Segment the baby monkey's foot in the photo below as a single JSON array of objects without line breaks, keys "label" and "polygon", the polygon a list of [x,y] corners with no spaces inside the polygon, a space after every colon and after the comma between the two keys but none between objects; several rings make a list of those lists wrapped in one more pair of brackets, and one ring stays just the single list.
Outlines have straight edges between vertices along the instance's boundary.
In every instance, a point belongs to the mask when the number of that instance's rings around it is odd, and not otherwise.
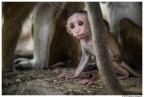
[{"label": "baby monkey's foot", "polygon": [[102,80],[98,72],[97,73],[95,72],[96,73],[91,72],[93,73],[88,73],[89,79],[85,79],[80,81],[79,83],[86,85],[98,84],[98,83],[102,82]]}]

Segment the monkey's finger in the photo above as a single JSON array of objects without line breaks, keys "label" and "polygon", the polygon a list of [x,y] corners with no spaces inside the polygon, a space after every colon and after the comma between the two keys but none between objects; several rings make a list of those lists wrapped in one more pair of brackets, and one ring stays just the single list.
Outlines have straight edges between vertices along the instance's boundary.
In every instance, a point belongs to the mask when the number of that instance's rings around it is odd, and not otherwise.
[{"label": "monkey's finger", "polygon": [[85,79],[79,82],[84,85],[90,85],[97,84],[101,81],[97,81],[97,82],[91,79]]},{"label": "monkey's finger", "polygon": [[19,58],[14,61],[16,65],[17,63],[18,65],[18,63],[23,61],[27,61],[29,59],[23,58]]},{"label": "monkey's finger", "polygon": [[60,74],[56,77],[61,78],[67,78],[65,79],[73,78],[77,78],[73,75],[75,74],[66,74],[62,73]]},{"label": "monkey's finger", "polygon": [[62,73],[57,76],[59,78],[66,78],[67,74]]},{"label": "monkey's finger", "polygon": [[93,81],[88,81],[90,82],[86,84],[88,85],[92,85],[96,83]]},{"label": "monkey's finger", "polygon": [[96,79],[98,80],[94,80],[88,81],[90,82],[86,85],[92,85],[97,84],[103,81],[100,79]]},{"label": "monkey's finger", "polygon": [[85,79],[83,80],[82,80],[79,82],[78,83],[85,85],[89,83],[90,79]]},{"label": "monkey's finger", "polygon": [[14,65],[15,69],[32,69],[32,65],[27,59],[26,61],[22,61],[17,64]]}]

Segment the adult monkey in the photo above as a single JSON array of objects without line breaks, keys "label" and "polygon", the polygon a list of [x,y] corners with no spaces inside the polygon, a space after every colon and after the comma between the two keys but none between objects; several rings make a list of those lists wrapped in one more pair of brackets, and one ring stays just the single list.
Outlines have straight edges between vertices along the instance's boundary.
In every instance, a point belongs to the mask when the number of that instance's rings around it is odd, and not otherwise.
[{"label": "adult monkey", "polygon": [[46,68],[50,65],[48,65],[49,61],[49,55],[50,43],[55,30],[55,27],[59,27],[54,24],[61,23],[63,23],[58,25],[63,25],[64,21],[66,18],[68,13],[75,10],[82,9],[84,8],[84,3],[79,2],[75,3],[74,2],[70,3],[71,2],[67,3],[62,2],[60,3],[49,3],[51,2],[43,3],[32,3],[28,2],[22,3],[24,2],[19,3],[9,2],[5,2],[3,6],[4,22],[2,32],[3,30],[2,39],[2,57],[3,71],[7,71],[14,70],[14,54],[18,38],[20,34],[22,25],[24,21],[28,16],[33,9],[36,10],[36,15],[34,25],[34,49],[34,58],[31,60],[24,59],[20,60],[20,63],[16,66],[24,68],[37,69],[41,69]]},{"label": "adult monkey", "polygon": [[125,59],[128,64],[130,64],[130,66],[136,70],[136,69],[141,72],[142,72],[142,2],[109,2],[105,3],[101,3],[102,7],[103,5],[107,7],[107,18],[110,25],[110,29],[112,33],[116,36],[120,43],[123,49],[125,55]]}]

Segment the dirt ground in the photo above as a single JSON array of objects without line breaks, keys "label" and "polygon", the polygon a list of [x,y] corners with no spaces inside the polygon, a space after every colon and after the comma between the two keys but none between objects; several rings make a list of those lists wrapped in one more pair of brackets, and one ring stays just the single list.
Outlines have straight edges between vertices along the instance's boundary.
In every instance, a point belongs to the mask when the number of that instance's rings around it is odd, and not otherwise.
[{"label": "dirt ground", "polygon": [[[79,81],[83,79],[84,78],[68,79],[61,79],[57,78],[57,75],[62,72],[69,73],[73,73],[75,69],[76,68],[56,68],[52,70],[37,70],[21,71],[5,73],[3,73],[2,78],[2,95],[106,95],[107,93],[103,83],[100,83],[96,85],[83,85],[78,83]],[[123,80],[119,80],[122,85],[127,95],[142,95],[142,78],[129,77],[129,78]]]}]

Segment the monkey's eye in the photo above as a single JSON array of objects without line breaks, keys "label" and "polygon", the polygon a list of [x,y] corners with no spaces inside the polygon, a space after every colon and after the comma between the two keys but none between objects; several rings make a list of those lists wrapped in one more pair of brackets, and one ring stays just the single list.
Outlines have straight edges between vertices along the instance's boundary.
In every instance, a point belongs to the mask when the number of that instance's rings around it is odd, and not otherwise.
[{"label": "monkey's eye", "polygon": [[75,27],[72,23],[72,25],[70,25],[70,28],[73,29]]},{"label": "monkey's eye", "polygon": [[81,20],[78,24],[80,26],[82,26],[84,24]]}]

